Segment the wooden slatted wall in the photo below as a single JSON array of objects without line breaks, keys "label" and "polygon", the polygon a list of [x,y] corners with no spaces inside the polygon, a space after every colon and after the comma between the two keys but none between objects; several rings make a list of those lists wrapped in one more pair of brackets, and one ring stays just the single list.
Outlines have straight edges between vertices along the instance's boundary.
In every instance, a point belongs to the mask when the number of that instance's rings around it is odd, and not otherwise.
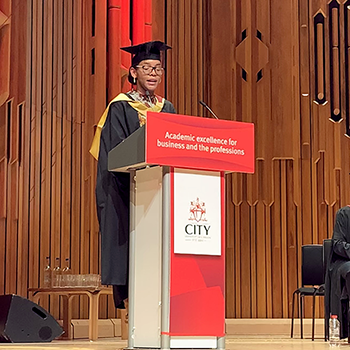
[{"label": "wooden slatted wall", "polygon": [[[25,131],[25,149],[27,162],[24,175],[29,179],[28,207],[24,207],[24,217],[28,212],[28,225],[22,227],[28,238],[28,254],[29,266],[26,287],[37,287],[43,284],[43,270],[46,255],[51,257],[51,265],[55,265],[55,259],[59,258],[63,267],[65,259],[69,258],[73,273],[99,273],[99,260],[98,251],[99,239],[95,213],[93,209],[94,202],[93,187],[95,172],[93,161],[88,154],[88,146],[91,141],[95,119],[94,112],[101,113],[104,107],[106,90],[104,66],[106,59],[102,52],[105,48],[105,32],[99,33],[98,39],[92,37],[92,20],[97,24],[106,23],[104,8],[95,7],[95,18],[91,17],[92,1],[44,1],[32,0],[28,6],[28,40],[32,45],[28,46],[27,63],[27,79],[28,83]],[[59,317],[59,297],[51,297],[43,301],[43,306],[49,309],[55,317]],[[77,298],[75,302],[74,315],[83,317],[87,317],[87,300]],[[94,83],[96,90],[92,106],[87,103],[92,93],[91,87]],[[96,47],[100,48],[99,53],[92,54]],[[105,307],[100,313],[106,314]]]},{"label": "wooden slatted wall", "polygon": [[[43,286],[43,272],[46,256],[50,256],[52,266],[56,257],[60,258],[62,267],[66,258],[70,259],[72,273],[99,273],[99,237],[94,195],[96,163],[88,152],[94,132],[94,126],[105,107],[107,98],[106,73],[106,28],[107,8],[106,1],[30,0],[25,7],[18,0],[7,2],[7,7],[1,6],[0,11],[10,17],[7,22],[1,22],[0,30],[12,40],[1,41],[1,57],[10,57],[8,73],[10,90],[0,109],[0,132],[1,136],[0,173],[1,210],[0,221],[1,232],[0,275],[0,293],[16,293],[28,297],[27,288]],[[73,317],[87,317],[88,301],[83,297],[75,299]],[[42,304],[56,317],[60,317],[60,304],[57,296],[43,299]],[[100,317],[114,317],[115,313],[112,301],[106,297],[101,299]],[[15,22],[10,31],[2,25]],[[1,65],[1,72],[7,67]]]},{"label": "wooden slatted wall", "polygon": [[[46,257],[51,257],[51,265],[55,266],[55,259],[59,258],[62,267],[68,257],[73,273],[100,273],[99,236],[95,204],[96,162],[88,152],[90,147],[97,123],[109,99],[122,89],[128,89],[123,72],[130,58],[127,54],[121,59],[119,47],[130,44],[130,20],[125,21],[125,15],[130,16],[130,0],[116,0],[30,0],[24,9],[19,0],[7,0],[0,5],[0,29],[3,39],[0,43],[1,80],[0,133],[0,244],[5,249],[0,249],[0,293],[14,293],[29,297],[27,288],[43,286],[43,273]],[[88,314],[88,300],[84,297],[75,297],[73,304],[73,318],[86,318]],[[103,296],[100,300],[100,318],[116,317],[112,297]],[[152,27],[152,16],[164,17],[164,3],[154,10],[151,3],[145,0],[148,11],[144,24],[148,28],[147,37]],[[45,297],[41,302],[57,319],[61,316],[59,297]],[[107,16],[113,28],[125,28],[107,43]],[[157,38],[164,37],[164,22],[156,20],[161,26],[153,30]],[[112,66],[118,68],[107,70],[107,59]],[[108,56],[107,44],[111,48]],[[118,56],[114,58],[113,53],[118,52]],[[17,25],[11,27],[13,20]]]},{"label": "wooden slatted wall", "polygon": [[199,104],[199,100],[207,101],[207,95],[206,88],[209,81],[204,81],[205,77],[205,65],[210,63],[205,61],[205,54],[204,47],[205,41],[203,38],[204,28],[203,21],[206,14],[204,9],[205,1],[197,0],[188,1],[184,0],[166,0],[166,7],[167,18],[166,29],[166,37],[167,43],[174,48],[168,52],[167,73],[168,84],[167,89],[168,94],[167,97],[174,105],[179,114],[198,115],[203,115],[203,107]]},{"label": "wooden slatted wall", "polygon": [[[166,85],[162,88],[179,113],[195,115],[207,114],[197,102],[202,98],[223,119],[254,122],[256,127],[256,173],[252,175],[235,174],[227,177],[227,234],[226,317],[291,317],[291,292],[300,284],[301,244],[321,243],[324,238],[331,236],[335,213],[338,208],[350,203],[349,182],[349,137],[350,113],[349,73],[350,21],[349,0],[293,0],[287,3],[276,0],[152,0],[152,22],[148,16],[144,23],[152,23],[153,38],[167,41],[174,48],[168,53]],[[107,19],[109,9],[119,18],[127,1],[87,0],[29,0],[27,9],[19,6],[20,0],[3,0],[0,5],[0,78],[0,245],[5,248],[0,250],[0,293],[16,293],[28,297],[27,288],[42,285],[45,256],[70,258],[73,273],[99,273],[99,240],[94,198],[95,172],[96,163],[88,153],[96,123],[109,99],[122,87],[126,61],[120,56],[116,61],[123,66],[121,71],[114,71],[119,83],[107,79],[107,60],[114,56],[107,55]],[[100,317],[115,317],[112,299],[101,298]],[[87,299],[77,297],[72,317],[87,317]],[[52,297],[42,302],[56,318],[60,316],[59,300]],[[311,305],[307,304],[307,315],[311,315]],[[322,315],[322,306],[318,305],[318,315]],[[130,39],[124,36],[123,43]]]},{"label": "wooden slatted wall", "polygon": [[[227,213],[226,316],[242,318],[261,317],[291,317],[292,291],[300,285],[301,248],[302,244],[317,243],[332,235],[335,211],[340,207],[349,204],[349,139],[343,135],[349,132],[349,6],[349,1],[297,0],[290,1],[268,0],[176,1],[168,0],[168,40],[174,47],[169,63],[168,98],[173,101],[179,113],[198,115],[197,101],[201,95],[221,118],[256,123],[256,173],[252,175],[235,174],[227,177]],[[323,316],[323,308],[319,303],[317,315]],[[306,307],[307,315],[311,316],[311,302]]]}]

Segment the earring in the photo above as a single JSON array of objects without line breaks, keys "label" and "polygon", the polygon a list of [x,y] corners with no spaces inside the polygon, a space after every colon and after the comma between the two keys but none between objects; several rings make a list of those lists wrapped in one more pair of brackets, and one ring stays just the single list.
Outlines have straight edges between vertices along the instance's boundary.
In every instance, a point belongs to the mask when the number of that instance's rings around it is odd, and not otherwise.
[{"label": "earring", "polygon": [[133,85],[136,85],[136,79],[137,78],[133,77]]}]

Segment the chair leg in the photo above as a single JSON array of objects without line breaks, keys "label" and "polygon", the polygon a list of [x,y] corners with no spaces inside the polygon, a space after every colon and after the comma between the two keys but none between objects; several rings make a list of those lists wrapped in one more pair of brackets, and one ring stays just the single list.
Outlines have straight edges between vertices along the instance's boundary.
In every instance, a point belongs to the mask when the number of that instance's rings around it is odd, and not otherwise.
[{"label": "chair leg", "polygon": [[348,302],[348,308],[347,315],[348,321],[347,319],[348,323],[347,325],[348,335],[348,344],[350,344],[350,302]]},{"label": "chair leg", "polygon": [[325,316],[324,314],[324,339],[325,343],[327,340],[327,336],[328,332],[327,325],[326,314],[324,311]]},{"label": "chair leg", "polygon": [[303,297],[304,296],[300,295],[300,323],[300,327],[301,339],[303,339]]},{"label": "chair leg", "polygon": [[347,317],[347,323],[348,321],[347,325],[348,339],[348,344],[350,344],[350,300],[348,300],[348,304]]},{"label": "chair leg", "polygon": [[291,330],[291,338],[293,338],[294,322],[294,308],[295,304],[294,306],[295,300],[295,292],[293,292],[292,299],[292,315]]},{"label": "chair leg", "polygon": [[313,295],[313,309],[312,324],[312,341],[314,341],[315,325],[315,295]]}]

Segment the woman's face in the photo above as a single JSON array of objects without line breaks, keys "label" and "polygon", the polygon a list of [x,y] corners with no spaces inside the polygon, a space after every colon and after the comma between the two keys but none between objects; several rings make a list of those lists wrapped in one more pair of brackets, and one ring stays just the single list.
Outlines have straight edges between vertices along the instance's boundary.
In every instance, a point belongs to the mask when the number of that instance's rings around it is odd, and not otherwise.
[{"label": "woman's face", "polygon": [[140,92],[144,94],[148,91],[152,95],[156,89],[161,81],[162,73],[163,73],[163,69],[159,60],[154,60],[150,59],[148,60],[144,60],[139,63],[136,67],[131,67],[130,72],[133,77],[137,79],[137,88]]}]

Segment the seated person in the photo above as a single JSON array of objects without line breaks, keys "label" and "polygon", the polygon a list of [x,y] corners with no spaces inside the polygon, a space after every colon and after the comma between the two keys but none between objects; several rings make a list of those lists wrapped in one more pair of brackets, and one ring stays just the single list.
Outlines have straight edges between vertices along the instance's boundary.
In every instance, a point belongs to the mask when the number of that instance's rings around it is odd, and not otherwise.
[{"label": "seated person", "polygon": [[350,206],[346,206],[338,210],[336,216],[332,240],[333,240],[333,245],[329,262],[328,270],[326,276],[325,314],[327,321],[331,315],[337,315],[340,322],[340,337],[345,338],[349,336],[348,324],[349,322],[349,314],[350,276]]}]

